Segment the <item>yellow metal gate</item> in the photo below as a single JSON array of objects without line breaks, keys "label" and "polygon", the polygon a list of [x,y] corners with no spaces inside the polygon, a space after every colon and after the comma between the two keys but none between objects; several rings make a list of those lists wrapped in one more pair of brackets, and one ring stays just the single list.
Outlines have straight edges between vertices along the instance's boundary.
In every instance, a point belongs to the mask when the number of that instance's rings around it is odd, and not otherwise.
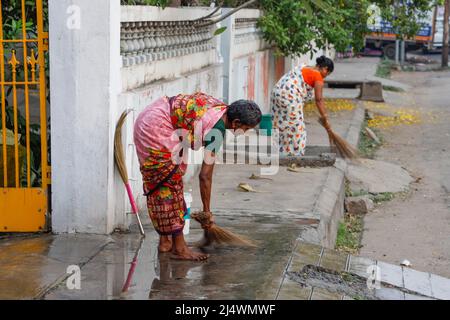
[{"label": "yellow metal gate", "polygon": [[45,57],[45,53],[48,49],[48,33],[44,32],[43,5],[43,0],[0,0],[0,73],[1,109],[0,154],[0,232],[33,232],[46,230],[49,175],[47,140],[47,101]]}]

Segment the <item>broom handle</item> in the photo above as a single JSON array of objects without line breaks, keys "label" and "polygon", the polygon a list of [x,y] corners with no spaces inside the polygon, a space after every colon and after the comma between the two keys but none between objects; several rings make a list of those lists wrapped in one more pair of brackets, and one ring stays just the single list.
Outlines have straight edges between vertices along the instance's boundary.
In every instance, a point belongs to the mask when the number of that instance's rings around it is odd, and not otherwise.
[{"label": "broom handle", "polygon": [[145,233],[139,216],[137,206],[129,183],[127,182],[125,185],[130,202],[132,209],[133,215],[134,213],[137,219],[140,232],[142,236],[145,236]]}]

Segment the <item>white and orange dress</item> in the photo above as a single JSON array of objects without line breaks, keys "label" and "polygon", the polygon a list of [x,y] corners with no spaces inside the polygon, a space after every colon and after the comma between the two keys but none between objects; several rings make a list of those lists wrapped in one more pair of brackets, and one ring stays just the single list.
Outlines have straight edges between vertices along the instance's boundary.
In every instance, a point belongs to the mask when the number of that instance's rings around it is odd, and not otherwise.
[{"label": "white and orange dress", "polygon": [[323,78],[319,71],[309,67],[304,66],[300,66],[293,69],[282,77],[275,86],[272,92],[271,104],[272,114],[273,128],[279,131],[279,148],[280,156],[300,156],[304,155],[306,143],[306,131],[303,112],[304,103],[313,99],[314,93],[314,87],[317,82],[323,83]]}]

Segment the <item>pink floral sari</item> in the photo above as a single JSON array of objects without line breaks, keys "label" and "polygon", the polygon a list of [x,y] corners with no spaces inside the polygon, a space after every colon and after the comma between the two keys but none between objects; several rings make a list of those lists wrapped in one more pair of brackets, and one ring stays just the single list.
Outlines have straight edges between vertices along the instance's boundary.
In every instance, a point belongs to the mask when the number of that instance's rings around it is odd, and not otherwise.
[{"label": "pink floral sari", "polygon": [[[179,95],[171,98],[163,97],[155,101],[141,112],[136,121],[134,129],[134,139],[140,164],[140,169],[143,177],[144,193],[150,193],[147,197],[147,204],[151,220],[157,232],[161,235],[176,235],[183,231],[186,207],[184,201],[182,176],[186,173],[187,164],[177,157],[181,150],[181,146],[190,146],[196,149],[202,145],[204,138],[226,111],[227,106],[222,102],[203,93],[196,93],[192,95]],[[185,142],[180,142],[180,135]]]}]

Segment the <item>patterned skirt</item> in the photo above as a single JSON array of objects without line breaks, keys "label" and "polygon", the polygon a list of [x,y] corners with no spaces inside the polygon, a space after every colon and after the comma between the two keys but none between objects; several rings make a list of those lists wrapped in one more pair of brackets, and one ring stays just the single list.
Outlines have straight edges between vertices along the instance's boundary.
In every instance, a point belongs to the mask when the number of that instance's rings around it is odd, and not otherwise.
[{"label": "patterned skirt", "polygon": [[273,90],[271,99],[273,128],[278,130],[279,134],[279,151],[281,156],[300,156],[304,155],[306,140],[306,132],[303,112],[304,102],[312,99],[312,89],[303,80],[301,69],[296,68],[284,76],[277,84]]},{"label": "patterned skirt", "polygon": [[[183,185],[182,178],[185,172],[185,167],[179,166],[171,178],[166,181],[151,194],[147,196],[147,206],[151,220],[156,231],[161,235],[177,235],[182,233],[185,224],[184,219],[186,211],[186,205],[184,200]],[[145,194],[152,190],[172,172],[176,166],[172,161],[170,152],[161,151],[149,149],[149,155],[145,162],[140,167],[143,179],[143,186]]]}]

